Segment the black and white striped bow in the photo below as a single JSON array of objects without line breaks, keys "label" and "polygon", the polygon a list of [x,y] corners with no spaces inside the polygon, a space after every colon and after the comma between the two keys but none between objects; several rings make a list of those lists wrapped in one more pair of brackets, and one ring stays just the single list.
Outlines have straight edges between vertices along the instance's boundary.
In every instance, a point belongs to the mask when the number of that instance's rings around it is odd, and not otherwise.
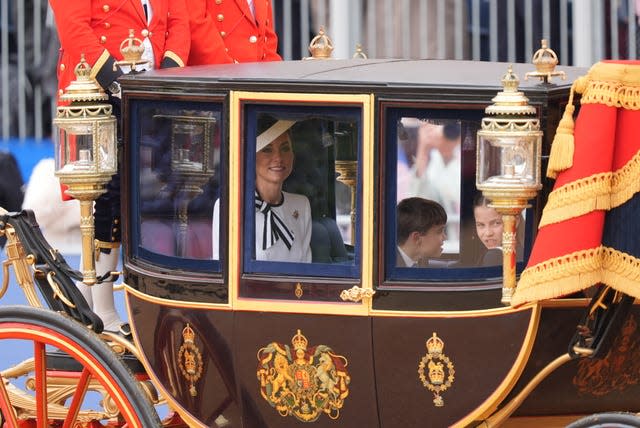
[{"label": "black and white striped bow", "polygon": [[284,195],[282,195],[282,202],[277,205],[270,204],[262,199],[256,191],[255,194],[255,208],[264,215],[264,225],[262,235],[262,249],[265,250],[275,244],[281,238],[290,251],[294,238],[294,234],[287,226],[277,213],[273,212],[271,208],[276,206],[280,206],[284,201]]}]

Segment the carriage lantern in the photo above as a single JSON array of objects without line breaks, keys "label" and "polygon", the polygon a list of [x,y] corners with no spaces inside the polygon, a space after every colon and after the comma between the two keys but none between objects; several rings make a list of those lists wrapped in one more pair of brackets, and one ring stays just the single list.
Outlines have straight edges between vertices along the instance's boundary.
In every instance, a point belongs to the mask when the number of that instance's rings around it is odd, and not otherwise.
[{"label": "carriage lantern", "polygon": [[117,170],[116,119],[112,114],[112,106],[107,102],[108,97],[102,89],[90,76],[91,68],[82,55],[80,63],[75,68],[76,80],[71,83],[60,97],[61,101],[70,103],[58,107],[56,117],[53,122],[57,129],[55,144],[55,160],[56,168],[55,175],[59,178],[60,182],[68,187],[65,193],[80,201],[83,262],[82,268],[83,282],[89,285],[97,283],[93,254],[94,244],[93,201],[106,191],[106,185]]},{"label": "carriage lantern", "polygon": [[477,149],[476,186],[490,202],[489,206],[494,208],[502,215],[504,224],[502,244],[503,260],[503,280],[502,303],[509,304],[516,285],[515,271],[516,259],[516,221],[523,209],[529,207],[528,200],[534,198],[541,187],[540,168],[542,133],[536,113],[536,109],[528,104],[528,98],[518,88],[519,80],[510,66],[502,81],[503,89],[491,100],[495,103],[485,109],[487,116],[482,119],[481,128],[477,133]]}]

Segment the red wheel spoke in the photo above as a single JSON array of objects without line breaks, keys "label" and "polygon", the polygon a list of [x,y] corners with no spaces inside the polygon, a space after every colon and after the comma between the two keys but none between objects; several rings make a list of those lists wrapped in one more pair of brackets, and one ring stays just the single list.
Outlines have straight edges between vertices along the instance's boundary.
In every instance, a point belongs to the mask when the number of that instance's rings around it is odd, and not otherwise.
[{"label": "red wheel spoke", "polygon": [[35,380],[36,409],[37,423],[38,428],[46,428],[48,425],[47,402],[48,404],[47,395],[46,366],[46,353],[45,344],[38,341],[34,341],[34,350],[35,370],[34,374]]},{"label": "red wheel spoke", "polygon": [[89,382],[91,378],[91,374],[87,368],[84,368],[81,375],[76,388],[72,401],[70,405],[68,414],[64,422],[63,428],[71,428],[77,417],[82,403],[89,386]]},{"label": "red wheel spoke", "polygon": [[[143,428],[161,425],[157,413],[125,366],[107,345],[96,336],[88,332],[85,327],[56,313],[43,309],[17,306],[0,307],[0,347],[7,350],[11,341],[21,341],[33,350],[33,366],[28,360],[24,360],[15,366],[10,375],[0,376],[0,428],[17,427],[46,428],[51,425],[62,428],[73,428],[81,416],[88,419],[86,426],[102,427],[102,419],[113,417],[115,421],[107,421],[108,426]],[[93,410],[94,402],[100,394],[112,400],[118,423],[111,414],[112,409]],[[18,380],[26,375],[28,380]]]}]

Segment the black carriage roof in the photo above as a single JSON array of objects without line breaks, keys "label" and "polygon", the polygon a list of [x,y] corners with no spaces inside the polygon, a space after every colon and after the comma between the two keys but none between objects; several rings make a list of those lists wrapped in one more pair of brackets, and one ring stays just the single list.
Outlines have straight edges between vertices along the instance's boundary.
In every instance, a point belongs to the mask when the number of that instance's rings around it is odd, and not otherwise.
[{"label": "black carriage roof", "polygon": [[[498,90],[501,86],[501,79],[508,69],[510,63],[446,60],[364,59],[330,60],[309,60],[196,66],[147,71],[136,75],[122,76],[121,81],[123,88],[153,86],[187,88],[216,86],[234,89],[259,90],[269,88],[285,87],[287,91],[305,90],[318,91],[356,92],[366,90],[426,90],[430,88],[483,89]],[[525,79],[525,73],[535,71],[533,64],[513,64],[513,69],[520,80],[520,87],[528,93],[549,92],[570,86],[571,82],[588,71],[584,68],[560,66],[556,69],[566,72],[566,80],[554,76],[551,84],[541,84],[538,78]]]}]

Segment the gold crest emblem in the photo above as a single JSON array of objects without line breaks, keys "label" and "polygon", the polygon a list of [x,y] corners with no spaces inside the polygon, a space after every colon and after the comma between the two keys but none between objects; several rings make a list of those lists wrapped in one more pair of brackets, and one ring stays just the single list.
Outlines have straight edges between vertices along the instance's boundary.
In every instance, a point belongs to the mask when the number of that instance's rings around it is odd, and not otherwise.
[{"label": "gold crest emblem", "polygon": [[258,360],[257,377],[260,383],[260,391],[264,399],[284,417],[291,415],[302,422],[313,422],[324,412],[330,419],[338,419],[340,411],[349,392],[350,377],[346,369],[348,362],[346,358],[333,352],[331,348],[325,345],[320,345],[309,347],[307,338],[298,329],[291,341],[292,346],[273,342],[258,351],[257,356]]},{"label": "gold crest emblem", "polygon": [[444,345],[444,341],[437,336],[435,332],[426,342],[427,354],[421,358],[418,368],[419,377],[424,386],[430,391],[434,393],[434,406],[439,407],[444,406],[444,401],[440,394],[449,388],[454,381],[455,370],[453,364],[447,356],[443,353]]},{"label": "gold crest emblem", "polygon": [[192,396],[196,396],[197,392],[195,384],[202,374],[203,367],[202,356],[200,351],[195,343],[195,333],[188,323],[187,324],[182,331],[183,343],[179,349],[178,355],[178,359],[180,371],[183,376],[190,384],[189,391]]}]

